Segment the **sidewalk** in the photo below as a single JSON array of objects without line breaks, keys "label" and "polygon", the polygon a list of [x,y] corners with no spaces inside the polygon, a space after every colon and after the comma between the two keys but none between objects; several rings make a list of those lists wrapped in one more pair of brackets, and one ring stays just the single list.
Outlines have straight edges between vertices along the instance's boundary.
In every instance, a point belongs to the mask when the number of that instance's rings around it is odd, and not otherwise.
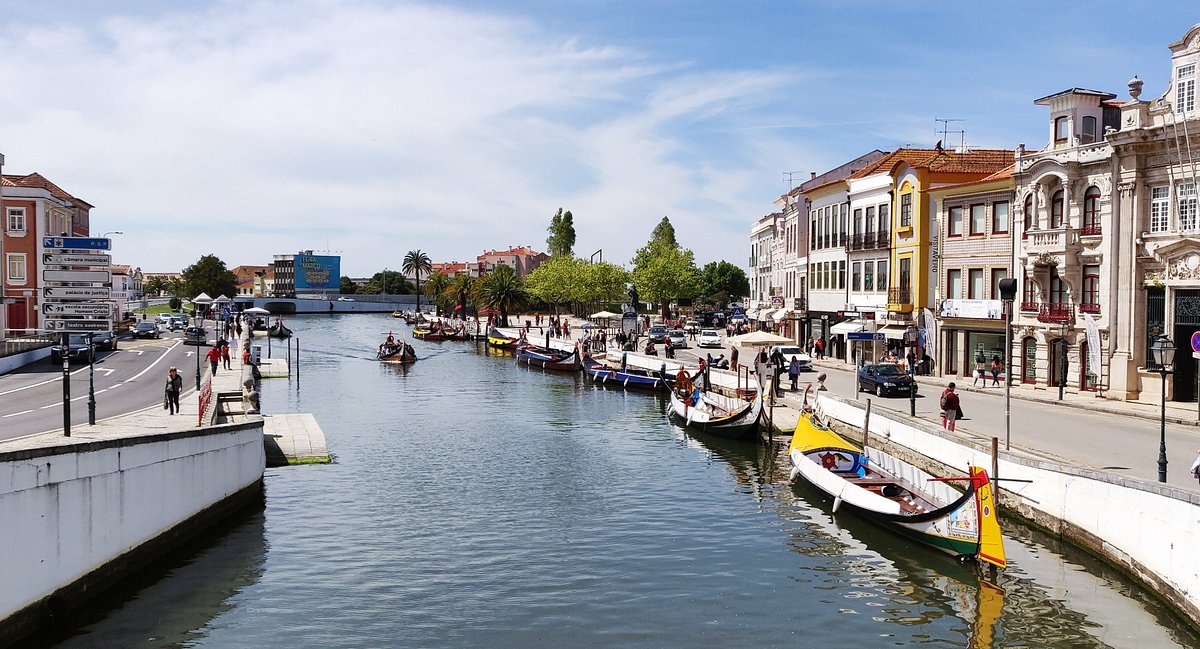
[{"label": "sidewalk", "polygon": [[[1125,401],[1102,398],[1098,392],[1082,392],[1066,389],[1060,402],[1057,388],[1033,387],[1014,383],[1010,389],[1010,399],[1037,402],[1068,408],[1072,408],[1138,418],[1159,422],[1162,415],[1159,402]],[[916,379],[923,392],[936,388],[938,393],[951,381],[956,382],[956,392],[962,392],[1004,395],[1003,376],[999,386],[989,387],[972,386],[972,377],[938,377],[917,375]],[[1195,403],[1167,401],[1166,406],[1166,421],[1172,424],[1200,427],[1200,416]],[[847,372],[853,374],[855,370],[854,366],[843,361],[827,358],[813,361],[814,368]],[[989,372],[986,383],[990,386],[992,380]]]}]

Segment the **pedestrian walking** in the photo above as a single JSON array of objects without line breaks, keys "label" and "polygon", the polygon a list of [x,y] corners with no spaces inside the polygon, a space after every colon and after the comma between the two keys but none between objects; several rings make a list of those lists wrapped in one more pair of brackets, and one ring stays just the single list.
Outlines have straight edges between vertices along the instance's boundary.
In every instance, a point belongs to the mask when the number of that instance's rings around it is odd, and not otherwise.
[{"label": "pedestrian walking", "polygon": [[962,418],[962,414],[959,396],[955,393],[956,383],[950,382],[942,394],[939,402],[942,412],[942,420],[943,428],[953,431],[955,430],[955,422]]},{"label": "pedestrian walking", "polygon": [[991,371],[993,383],[993,387],[999,386],[999,376],[1004,367],[998,355],[993,355],[991,362]]},{"label": "pedestrian walking", "polygon": [[785,369],[786,364],[786,360],[779,348],[777,346],[769,357],[773,368],[773,386],[776,396],[783,397],[781,385],[779,385],[780,379]]},{"label": "pedestrian walking", "polygon": [[735,372],[737,372],[739,366],[738,361],[738,347],[731,347],[731,354],[730,359],[731,369]]},{"label": "pedestrian walking", "polygon": [[974,360],[975,368],[975,374],[973,382],[973,386],[978,384],[979,380],[983,378],[984,387],[987,387],[985,372],[986,366],[986,358],[982,350],[977,350]]},{"label": "pedestrian walking", "polygon": [[792,356],[791,360],[788,366],[788,372],[791,385],[791,391],[795,392],[798,389],[797,385],[800,369],[800,364],[797,356]]},{"label": "pedestrian walking", "polygon": [[214,378],[221,358],[220,346],[216,343],[214,343],[210,350],[206,353],[206,357],[210,364],[211,374]]},{"label": "pedestrian walking", "polygon": [[221,357],[224,369],[231,370],[231,361],[228,341],[222,339],[221,344]]},{"label": "pedestrian walking", "polygon": [[182,388],[182,378],[178,373],[176,367],[170,366],[164,390],[164,409],[168,409],[171,415],[177,414],[179,410],[179,399]]}]

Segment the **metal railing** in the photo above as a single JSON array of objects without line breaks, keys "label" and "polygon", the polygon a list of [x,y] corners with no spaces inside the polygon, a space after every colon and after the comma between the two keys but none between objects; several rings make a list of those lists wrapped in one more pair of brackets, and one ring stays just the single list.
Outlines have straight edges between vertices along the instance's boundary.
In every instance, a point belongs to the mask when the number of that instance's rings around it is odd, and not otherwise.
[{"label": "metal railing", "polygon": [[62,334],[46,333],[27,333],[13,336],[7,336],[0,343],[0,357],[6,357],[50,346],[60,341]]},{"label": "metal railing", "polygon": [[1039,322],[1050,323],[1069,323],[1073,322],[1075,318],[1073,305],[1069,303],[1039,303],[1037,319]]},{"label": "metal railing", "polygon": [[1080,236],[1102,236],[1102,230],[1099,225],[1092,225],[1080,228],[1079,232]]},{"label": "metal railing", "polygon": [[904,305],[912,303],[911,296],[911,292],[909,288],[892,288],[888,290],[888,300],[889,304],[899,304]]},{"label": "metal railing", "polygon": [[1096,314],[1100,313],[1100,304],[1096,303],[1084,303],[1078,305],[1080,313]]}]

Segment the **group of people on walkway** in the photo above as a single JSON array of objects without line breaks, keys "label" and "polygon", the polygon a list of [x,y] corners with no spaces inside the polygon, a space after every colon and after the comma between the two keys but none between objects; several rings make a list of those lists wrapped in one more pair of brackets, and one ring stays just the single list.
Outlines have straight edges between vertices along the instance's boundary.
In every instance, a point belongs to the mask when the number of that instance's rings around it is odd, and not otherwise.
[{"label": "group of people on walkway", "polygon": [[978,385],[979,381],[982,380],[984,389],[987,387],[987,380],[986,373],[989,369],[992,377],[992,386],[996,387],[1000,386],[999,376],[1004,370],[1004,365],[999,356],[994,354],[989,363],[983,351],[978,349],[974,358],[975,370],[975,374],[973,382],[973,386]]}]

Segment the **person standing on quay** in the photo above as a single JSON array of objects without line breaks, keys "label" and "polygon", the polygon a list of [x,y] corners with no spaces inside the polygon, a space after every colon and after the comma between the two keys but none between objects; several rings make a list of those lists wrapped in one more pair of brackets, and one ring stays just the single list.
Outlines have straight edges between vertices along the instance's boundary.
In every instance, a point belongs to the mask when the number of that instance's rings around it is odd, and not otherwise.
[{"label": "person standing on quay", "polygon": [[224,369],[231,370],[231,361],[229,348],[230,346],[228,340],[221,340],[221,358]]},{"label": "person standing on quay", "polygon": [[797,385],[800,368],[799,360],[797,356],[792,356],[791,360],[788,367],[788,372],[791,385],[791,391],[795,392],[798,389]]},{"label": "person standing on quay", "polygon": [[942,411],[943,427],[951,431],[955,431],[955,422],[962,417],[959,397],[955,392],[956,384],[951,381],[941,395],[940,404]]},{"label": "person standing on quay", "polygon": [[738,363],[738,357],[739,353],[737,347],[731,347],[731,352],[730,361],[731,369],[735,372],[737,372],[739,366]]},{"label": "person standing on quay", "polygon": [[206,355],[206,357],[210,364],[211,376],[215,377],[221,357],[221,353],[219,343],[215,342]]},{"label": "person standing on quay", "polygon": [[182,388],[182,379],[179,375],[176,367],[172,366],[169,371],[165,386],[164,407],[169,410],[169,414],[177,414],[179,410],[179,399]]}]

